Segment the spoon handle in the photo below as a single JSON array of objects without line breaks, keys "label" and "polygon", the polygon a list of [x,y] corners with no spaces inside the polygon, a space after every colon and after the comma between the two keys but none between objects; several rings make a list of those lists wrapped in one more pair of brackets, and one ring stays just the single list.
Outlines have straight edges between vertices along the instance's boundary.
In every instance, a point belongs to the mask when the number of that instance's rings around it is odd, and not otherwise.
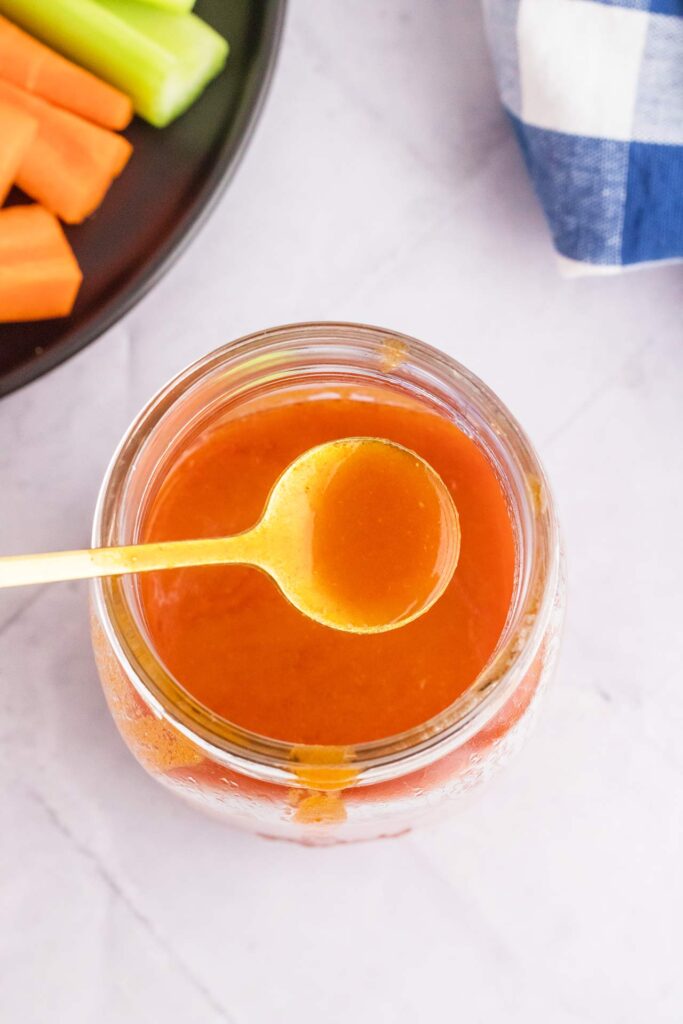
[{"label": "spoon handle", "polygon": [[194,566],[237,563],[257,563],[258,529],[254,529],[232,537],[167,542],[119,547],[80,550],[6,557],[0,558],[0,589],[4,588],[71,580],[111,576]]}]

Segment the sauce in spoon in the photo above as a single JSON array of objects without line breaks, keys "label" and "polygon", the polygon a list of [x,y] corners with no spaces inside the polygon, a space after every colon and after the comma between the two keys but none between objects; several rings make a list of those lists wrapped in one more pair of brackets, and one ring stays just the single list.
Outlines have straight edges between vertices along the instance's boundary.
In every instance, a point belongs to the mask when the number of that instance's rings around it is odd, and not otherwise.
[{"label": "sauce in spoon", "polygon": [[260,521],[251,529],[231,537],[158,543],[0,559],[0,587],[209,565],[248,564],[260,568],[274,578],[289,601],[302,613],[326,626],[350,632],[371,633],[394,629],[411,621],[431,607],[449,584],[459,556],[460,534],[457,510],[447,489],[432,467],[406,448],[378,438],[345,438],[310,449],[289,465],[273,486]]},{"label": "sauce in spoon", "polygon": [[[300,514],[300,524],[308,523],[311,536],[303,538],[310,567],[308,606],[317,605],[317,620],[351,631],[378,632],[405,624],[428,610],[443,592],[452,577],[459,556],[460,534],[456,509],[447,488],[428,464],[404,447],[384,441],[359,438],[336,442],[306,453],[315,474],[307,493],[311,515]],[[304,583],[303,574],[288,581],[287,591]]]}]

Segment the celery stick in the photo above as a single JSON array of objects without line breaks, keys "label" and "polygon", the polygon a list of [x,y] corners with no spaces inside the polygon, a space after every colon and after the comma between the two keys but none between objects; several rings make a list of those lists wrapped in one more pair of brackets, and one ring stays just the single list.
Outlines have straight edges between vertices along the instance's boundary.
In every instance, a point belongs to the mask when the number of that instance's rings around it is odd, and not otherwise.
[{"label": "celery stick", "polygon": [[224,66],[228,52],[228,42],[194,14],[175,14],[132,0],[0,0],[0,11],[55,48],[128,94],[139,114],[158,128],[165,126],[186,110]]},{"label": "celery stick", "polygon": [[195,4],[196,0],[139,0],[139,2],[152,6],[160,7],[165,10],[180,13],[187,13],[192,10]]}]

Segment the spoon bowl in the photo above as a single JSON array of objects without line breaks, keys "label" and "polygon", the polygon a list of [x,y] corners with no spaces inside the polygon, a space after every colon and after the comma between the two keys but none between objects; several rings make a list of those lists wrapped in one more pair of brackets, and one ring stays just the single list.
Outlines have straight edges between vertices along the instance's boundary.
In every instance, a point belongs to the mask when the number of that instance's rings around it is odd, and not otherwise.
[{"label": "spoon bowl", "polygon": [[426,612],[444,592],[451,579],[459,558],[460,536],[458,514],[449,490],[431,466],[409,449],[384,439],[357,437],[330,442],[306,451],[285,470],[271,491],[261,520],[257,527],[264,556],[262,566],[274,578],[289,601],[308,616],[329,627],[356,633],[379,633],[405,625]]}]

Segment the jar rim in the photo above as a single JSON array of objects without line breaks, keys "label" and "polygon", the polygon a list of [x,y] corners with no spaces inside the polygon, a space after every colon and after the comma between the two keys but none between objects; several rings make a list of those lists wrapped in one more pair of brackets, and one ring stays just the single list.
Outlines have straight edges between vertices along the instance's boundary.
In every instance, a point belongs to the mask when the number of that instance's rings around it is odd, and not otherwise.
[{"label": "jar rim", "polygon": [[421,768],[466,742],[501,709],[531,668],[552,615],[561,568],[559,531],[552,494],[542,465],[528,437],[505,406],[481,380],[447,354],[409,336],[382,328],[343,322],[311,322],[276,327],[248,335],[212,351],[180,372],[146,404],[124,435],[111,460],[99,493],[93,524],[93,547],[124,542],[116,533],[126,495],[126,484],[141,450],[178,402],[218,374],[226,378],[236,367],[257,364],[260,373],[277,374],[278,359],[296,352],[312,355],[314,350],[341,358],[341,368],[351,369],[350,353],[373,355],[383,380],[401,379],[409,366],[427,388],[439,381],[466,399],[490,427],[518,470],[528,534],[524,577],[519,584],[514,619],[504,628],[508,635],[470,686],[442,711],[427,722],[390,737],[342,747],[299,746],[255,734],[217,715],[188,693],[160,661],[144,633],[120,578],[98,579],[92,583],[93,603],[108,641],[128,679],[153,712],[171,724],[210,757],[245,775],[290,785],[303,764],[331,777],[353,770],[355,786],[376,783]]}]

